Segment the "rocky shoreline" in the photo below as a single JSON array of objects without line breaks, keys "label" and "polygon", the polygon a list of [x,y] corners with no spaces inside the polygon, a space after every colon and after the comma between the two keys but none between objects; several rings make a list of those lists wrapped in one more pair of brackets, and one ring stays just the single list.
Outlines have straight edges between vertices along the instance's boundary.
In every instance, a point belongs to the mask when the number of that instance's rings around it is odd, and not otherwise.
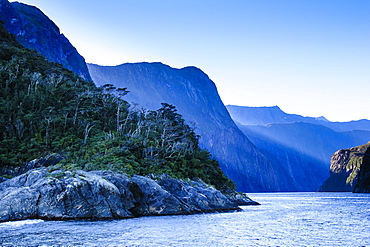
[{"label": "rocky shoreline", "polygon": [[27,219],[62,220],[68,220],[91,219],[95,220],[106,219],[120,219],[145,216],[174,215],[241,210],[238,205],[258,205],[258,203],[248,198],[245,194],[232,192],[226,196],[219,191],[201,181],[183,180],[174,179],[164,175],[157,177],[147,177],[135,175],[131,177],[122,174],[109,171],[55,170],[45,167],[41,167],[29,171],[19,176],[0,183],[0,222]]}]

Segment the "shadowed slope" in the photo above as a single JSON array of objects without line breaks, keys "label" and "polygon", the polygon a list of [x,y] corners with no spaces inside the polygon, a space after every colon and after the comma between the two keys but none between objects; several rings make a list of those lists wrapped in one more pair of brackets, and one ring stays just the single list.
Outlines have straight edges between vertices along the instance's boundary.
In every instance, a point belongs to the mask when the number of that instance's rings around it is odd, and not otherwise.
[{"label": "shadowed slope", "polygon": [[237,183],[238,189],[245,191],[286,191],[292,189],[293,184],[287,173],[279,162],[269,153],[255,147],[238,128],[230,117],[218,94],[217,90],[213,82],[200,69],[193,67],[188,67],[181,69],[175,69],[160,63],[138,63],[136,64],[124,64],[112,67],[88,64],[89,70],[94,82],[98,85],[111,83],[118,87],[126,87],[130,92],[125,98],[128,102],[137,104],[149,109],[156,109],[164,102],[175,105],[188,123],[193,123],[197,134],[201,136],[200,141],[200,146],[211,152],[214,157],[219,161],[224,172]]},{"label": "shadowed slope", "polygon": [[36,7],[17,2],[10,3],[6,0],[0,0],[0,19],[4,21],[6,29],[11,33],[15,35],[19,43],[21,43],[24,47],[36,50],[43,55],[50,61],[62,64],[64,68],[68,69],[87,80],[91,80],[84,58],[82,57],[63,34],[61,34],[59,28],[40,10]]}]

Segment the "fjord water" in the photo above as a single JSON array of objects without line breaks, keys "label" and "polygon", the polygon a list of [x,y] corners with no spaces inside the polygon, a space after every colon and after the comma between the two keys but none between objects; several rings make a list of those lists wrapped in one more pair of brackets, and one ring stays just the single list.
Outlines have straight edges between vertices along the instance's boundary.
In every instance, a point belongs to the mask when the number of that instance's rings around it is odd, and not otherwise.
[{"label": "fjord water", "polygon": [[219,213],[179,216],[144,217],[132,219],[104,221],[69,221],[63,222],[34,220],[0,223],[0,246],[143,246],[370,246],[370,194],[334,193],[257,193],[249,196],[263,205],[257,206],[245,206],[241,212]]}]

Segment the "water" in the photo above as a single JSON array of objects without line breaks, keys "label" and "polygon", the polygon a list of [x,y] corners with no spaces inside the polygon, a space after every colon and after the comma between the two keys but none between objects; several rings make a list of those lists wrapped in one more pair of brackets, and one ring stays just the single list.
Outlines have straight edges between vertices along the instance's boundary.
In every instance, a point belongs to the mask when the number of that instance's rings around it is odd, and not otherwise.
[{"label": "water", "polygon": [[34,220],[0,223],[0,246],[127,246],[370,246],[370,194],[334,193],[264,193],[262,194],[250,194],[251,198],[261,203],[261,206],[245,206],[241,212],[205,214],[182,216],[145,217],[132,219],[105,221],[72,221],[62,222]]}]

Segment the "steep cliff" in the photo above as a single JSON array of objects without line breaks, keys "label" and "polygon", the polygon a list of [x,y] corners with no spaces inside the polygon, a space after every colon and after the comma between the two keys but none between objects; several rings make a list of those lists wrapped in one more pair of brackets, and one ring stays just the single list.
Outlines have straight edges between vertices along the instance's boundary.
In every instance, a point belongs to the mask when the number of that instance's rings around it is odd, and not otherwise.
[{"label": "steep cliff", "polygon": [[176,69],[160,63],[138,63],[134,64],[124,64],[112,67],[88,64],[89,70],[94,82],[98,85],[103,85],[109,83],[113,84],[117,87],[126,87],[130,93],[125,96],[125,100],[138,107],[144,107],[148,109],[157,109],[163,101],[177,107],[179,113],[183,115],[186,121],[194,125],[196,133],[201,136],[200,145],[211,153],[220,163],[222,169],[229,177],[235,181],[239,190],[246,191],[288,191],[297,189],[284,167],[274,156],[263,150],[257,149],[238,128],[230,117],[218,94],[215,84],[210,80],[208,76],[199,69],[194,67],[188,67],[180,69]]},{"label": "steep cliff", "polygon": [[364,155],[363,158],[362,164],[360,166],[360,170],[358,173],[357,183],[356,183],[354,187],[353,192],[358,193],[370,193],[370,147],[368,147],[367,150]]},{"label": "steep cliff", "polygon": [[[370,143],[348,149],[343,149],[339,150],[332,155],[331,160],[330,172],[330,176],[323,184],[318,191],[340,191],[338,192],[346,191],[348,192],[353,190],[356,185],[357,181],[357,177],[363,160],[364,155],[366,151],[370,145]],[[368,170],[368,161],[367,159],[364,166],[363,176],[367,174]],[[366,181],[366,179],[361,179],[362,182]]]},{"label": "steep cliff", "polygon": [[17,2],[10,3],[6,0],[0,0],[0,19],[4,21],[5,26],[10,33],[14,34],[19,42],[27,48],[34,49],[46,57],[50,61],[62,64],[66,68],[87,80],[91,80],[84,58],[82,57],[63,34],[61,34],[59,28],[40,10],[36,7]]}]

